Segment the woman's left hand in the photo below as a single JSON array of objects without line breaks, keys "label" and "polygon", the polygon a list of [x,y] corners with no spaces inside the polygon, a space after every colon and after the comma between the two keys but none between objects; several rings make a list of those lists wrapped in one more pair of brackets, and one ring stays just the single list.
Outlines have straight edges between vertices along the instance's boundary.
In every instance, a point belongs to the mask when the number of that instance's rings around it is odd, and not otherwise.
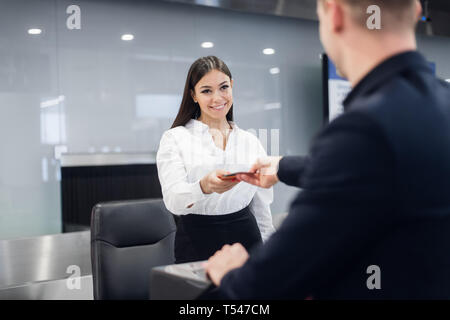
[{"label": "woman's left hand", "polygon": [[228,171],[220,170],[216,170],[211,172],[201,179],[200,184],[203,193],[208,194],[215,192],[220,194],[225,192],[233,188],[237,184],[241,182],[236,179],[232,180],[223,180],[219,177],[230,173]]}]

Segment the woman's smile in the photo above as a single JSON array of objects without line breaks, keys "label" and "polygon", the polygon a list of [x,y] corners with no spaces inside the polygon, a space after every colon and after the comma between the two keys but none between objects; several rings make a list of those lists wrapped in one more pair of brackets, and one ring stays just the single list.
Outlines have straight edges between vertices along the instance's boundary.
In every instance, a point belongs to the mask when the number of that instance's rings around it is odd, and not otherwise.
[{"label": "woman's smile", "polygon": [[219,111],[224,109],[226,105],[227,104],[220,104],[222,105],[210,106],[211,109]]}]

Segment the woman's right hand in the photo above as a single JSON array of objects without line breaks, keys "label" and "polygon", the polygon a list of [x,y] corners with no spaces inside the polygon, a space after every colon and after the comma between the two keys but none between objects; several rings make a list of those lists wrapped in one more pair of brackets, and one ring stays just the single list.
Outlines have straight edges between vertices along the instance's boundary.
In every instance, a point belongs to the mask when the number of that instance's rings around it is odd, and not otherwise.
[{"label": "woman's right hand", "polygon": [[223,180],[218,177],[230,173],[224,170],[219,169],[211,172],[205,176],[200,180],[200,185],[202,190],[204,194],[210,194],[214,192],[221,194],[231,189],[241,181],[235,180]]}]

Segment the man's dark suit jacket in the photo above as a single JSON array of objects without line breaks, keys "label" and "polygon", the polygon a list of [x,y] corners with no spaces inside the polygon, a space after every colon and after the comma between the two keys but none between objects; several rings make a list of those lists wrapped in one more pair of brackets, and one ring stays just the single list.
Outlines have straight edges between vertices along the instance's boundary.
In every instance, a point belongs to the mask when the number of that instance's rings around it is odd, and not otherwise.
[{"label": "man's dark suit jacket", "polygon": [[[344,102],[345,113],[326,126],[313,142],[308,158],[286,157],[280,161],[278,176],[282,182],[303,189],[292,203],[287,217],[279,229],[264,245],[253,252],[245,265],[226,274],[218,290],[223,298],[240,299],[303,299],[309,297],[316,299],[383,299],[450,298],[450,89],[448,84],[436,78],[423,57],[418,52],[406,52],[386,60],[360,81]],[[368,289],[374,285],[378,273],[381,289]],[[374,271],[368,266],[378,266],[380,272]]]}]

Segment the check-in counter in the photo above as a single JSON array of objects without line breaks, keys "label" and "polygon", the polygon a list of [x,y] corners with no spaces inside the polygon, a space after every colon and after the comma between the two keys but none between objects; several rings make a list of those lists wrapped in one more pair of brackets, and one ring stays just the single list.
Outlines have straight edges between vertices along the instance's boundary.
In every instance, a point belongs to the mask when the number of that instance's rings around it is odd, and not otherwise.
[{"label": "check-in counter", "polygon": [[90,231],[77,232],[18,239],[0,241],[0,299],[93,299],[91,262],[90,257]]},{"label": "check-in counter", "polygon": [[151,273],[151,277],[150,296],[152,300],[190,300],[195,299],[202,295],[212,284],[207,275],[202,265],[206,261],[198,261],[200,262],[195,262],[162,266],[152,268]]}]

